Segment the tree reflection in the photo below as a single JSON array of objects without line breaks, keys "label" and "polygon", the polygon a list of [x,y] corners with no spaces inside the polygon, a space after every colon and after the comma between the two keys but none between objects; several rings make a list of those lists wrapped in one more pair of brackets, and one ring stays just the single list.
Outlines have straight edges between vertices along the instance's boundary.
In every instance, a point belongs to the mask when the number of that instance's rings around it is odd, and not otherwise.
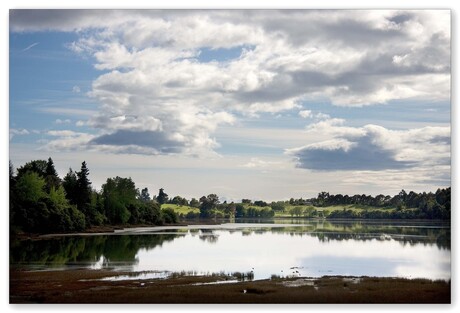
[{"label": "tree reflection", "polygon": [[209,243],[214,244],[218,241],[218,235],[217,235],[212,231],[214,230],[206,229],[200,229],[200,233],[199,238],[201,240]]},{"label": "tree reflection", "polygon": [[16,241],[11,244],[10,255],[10,265],[52,266],[93,265],[99,262],[105,267],[110,267],[114,265],[125,265],[129,266],[134,265],[138,262],[136,255],[140,249],[145,249],[150,250],[160,246],[165,242],[169,242],[180,236],[175,234],[160,234],[158,235],[126,235],[120,236],[114,235],[110,235],[79,237],[63,237],[44,240],[34,240]]}]

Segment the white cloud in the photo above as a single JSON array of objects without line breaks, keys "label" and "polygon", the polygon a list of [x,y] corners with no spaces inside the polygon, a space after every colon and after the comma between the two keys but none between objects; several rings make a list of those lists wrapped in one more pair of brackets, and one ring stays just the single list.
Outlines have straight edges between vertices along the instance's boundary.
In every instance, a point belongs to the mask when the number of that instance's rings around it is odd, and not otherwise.
[{"label": "white cloud", "polygon": [[312,111],[310,110],[302,110],[297,114],[303,118],[311,118],[312,116]]},{"label": "white cloud", "polygon": [[252,169],[273,169],[273,168],[277,169],[283,164],[279,161],[271,161],[265,160],[255,157],[254,157],[250,159],[250,161],[241,166]]},{"label": "white cloud", "polygon": [[27,135],[31,133],[26,129],[10,129],[9,132],[9,140],[11,140],[14,136],[21,135]]},{"label": "white cloud", "polygon": [[21,52],[23,52],[27,51],[31,49],[39,44],[39,42],[36,42],[32,44],[21,50]]},{"label": "white cloud", "polygon": [[65,120],[60,119],[56,119],[55,122],[55,124],[67,124],[71,123],[71,120],[69,119],[63,119]]},{"label": "white cloud", "polygon": [[80,93],[81,91],[80,87],[78,86],[73,86],[72,88],[72,92],[75,93]]},{"label": "white cloud", "polygon": [[[90,116],[88,120],[80,122],[97,129],[112,142],[124,142],[118,136],[125,136],[128,130],[181,143],[178,153],[198,155],[211,153],[219,145],[212,136],[219,126],[234,123],[238,114],[257,116],[261,113],[273,113],[300,108],[301,101],[330,100],[334,105],[359,107],[404,99],[442,101],[450,99],[450,16],[449,10],[385,11],[348,10],[330,11],[295,10],[201,11],[163,11],[75,10],[53,11],[13,10],[10,18],[12,31],[35,31],[52,30],[77,32],[79,38],[68,46],[73,52],[91,55],[96,61],[95,68],[108,71],[96,79],[89,94],[101,105],[97,114],[82,109],[48,108],[49,112],[62,113],[74,111]],[[224,53],[223,49],[236,49],[240,54],[236,58],[207,62],[200,60],[200,54],[203,49]],[[299,116],[332,122],[328,114],[303,111],[299,111]],[[341,132],[374,134],[372,129],[335,128],[331,131]],[[402,160],[412,153],[399,154]],[[157,151],[167,151],[162,147],[157,147]],[[124,150],[117,145],[114,150]],[[318,123],[316,129],[324,127]]]},{"label": "white cloud", "polygon": [[48,141],[45,145],[41,147],[42,150],[53,151],[78,151],[87,149],[88,143],[95,136],[85,133],[76,132],[69,130],[51,130],[46,133],[50,136],[57,137],[59,138]]}]

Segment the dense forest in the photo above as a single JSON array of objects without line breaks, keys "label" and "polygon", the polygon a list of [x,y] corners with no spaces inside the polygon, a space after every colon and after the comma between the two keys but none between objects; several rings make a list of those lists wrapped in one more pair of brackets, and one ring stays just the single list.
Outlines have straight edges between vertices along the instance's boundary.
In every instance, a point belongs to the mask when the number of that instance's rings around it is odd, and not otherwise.
[{"label": "dense forest", "polygon": [[10,219],[13,230],[43,233],[71,231],[80,231],[92,226],[105,225],[144,224],[158,225],[177,222],[177,215],[172,209],[160,210],[160,202],[151,200],[147,188],[139,192],[131,178],[108,178],[100,191],[93,190],[89,175],[89,170],[85,161],[81,164],[80,172],[70,169],[63,179],[58,176],[53,161],[50,157],[48,160],[35,160],[27,163],[17,169],[16,174],[10,162],[9,180],[10,184]]},{"label": "dense forest", "polygon": [[[434,193],[401,192],[394,196],[379,195],[374,197],[369,195],[333,195],[326,192],[320,192],[317,197],[308,199],[293,199],[268,203],[262,200],[254,201],[247,199],[242,199],[241,203],[221,203],[217,194],[210,194],[197,199],[188,200],[180,196],[169,198],[163,188],[159,189],[158,195],[150,196],[148,189],[144,188],[139,191],[132,179],[118,177],[108,178],[99,191],[94,189],[90,180],[90,172],[85,160],[78,171],[70,170],[61,180],[56,170],[53,161],[50,157],[48,160],[33,160],[14,170],[10,161],[9,175],[10,193],[10,223],[12,231],[20,231],[38,233],[67,232],[80,231],[93,226],[108,225],[160,225],[177,223],[179,219],[202,218],[267,218],[276,216],[282,212],[287,213],[294,217],[323,218],[406,219],[410,218],[450,220],[451,188],[439,189]],[[185,206],[191,210],[186,214],[181,214],[163,204]],[[349,208],[335,209],[339,205],[360,207],[358,211]]]}]

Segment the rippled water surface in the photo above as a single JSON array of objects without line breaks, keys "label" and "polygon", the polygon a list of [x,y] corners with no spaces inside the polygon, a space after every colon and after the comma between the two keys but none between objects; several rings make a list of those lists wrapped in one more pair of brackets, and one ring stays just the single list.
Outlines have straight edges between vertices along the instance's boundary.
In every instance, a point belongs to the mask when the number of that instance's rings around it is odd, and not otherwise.
[{"label": "rippled water surface", "polygon": [[221,273],[250,273],[251,279],[265,279],[273,276],[288,277],[317,277],[327,275],[375,276],[386,277],[393,276],[413,278],[450,279],[450,224],[411,222],[332,222],[308,220],[268,220],[254,223],[227,223],[219,225],[197,225],[186,227],[167,227],[128,229],[111,234],[52,237],[41,240],[15,242],[11,244],[10,263],[12,267],[40,270],[46,269],[83,268],[97,269],[104,268],[136,272],[151,272],[144,277],[167,277],[167,273],[183,272],[197,275]]}]

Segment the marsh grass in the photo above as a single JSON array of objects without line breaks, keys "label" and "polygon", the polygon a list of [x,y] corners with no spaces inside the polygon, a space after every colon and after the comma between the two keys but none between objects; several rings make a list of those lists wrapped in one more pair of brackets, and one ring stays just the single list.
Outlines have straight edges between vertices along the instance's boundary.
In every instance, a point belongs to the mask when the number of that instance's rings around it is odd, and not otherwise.
[{"label": "marsh grass", "polygon": [[[330,276],[309,279],[313,284],[302,284],[298,287],[285,287],[282,282],[298,280],[293,278],[280,278],[275,276],[273,280],[247,281],[229,284],[209,285],[192,285],[198,283],[212,282],[225,277],[196,276],[179,275],[168,279],[154,280],[106,281],[95,279],[114,275],[113,271],[71,270],[54,272],[34,272],[10,271],[10,303],[17,303],[451,303],[451,282],[416,279],[363,277],[353,284],[350,277]],[[116,272],[120,275],[127,274]]]}]

